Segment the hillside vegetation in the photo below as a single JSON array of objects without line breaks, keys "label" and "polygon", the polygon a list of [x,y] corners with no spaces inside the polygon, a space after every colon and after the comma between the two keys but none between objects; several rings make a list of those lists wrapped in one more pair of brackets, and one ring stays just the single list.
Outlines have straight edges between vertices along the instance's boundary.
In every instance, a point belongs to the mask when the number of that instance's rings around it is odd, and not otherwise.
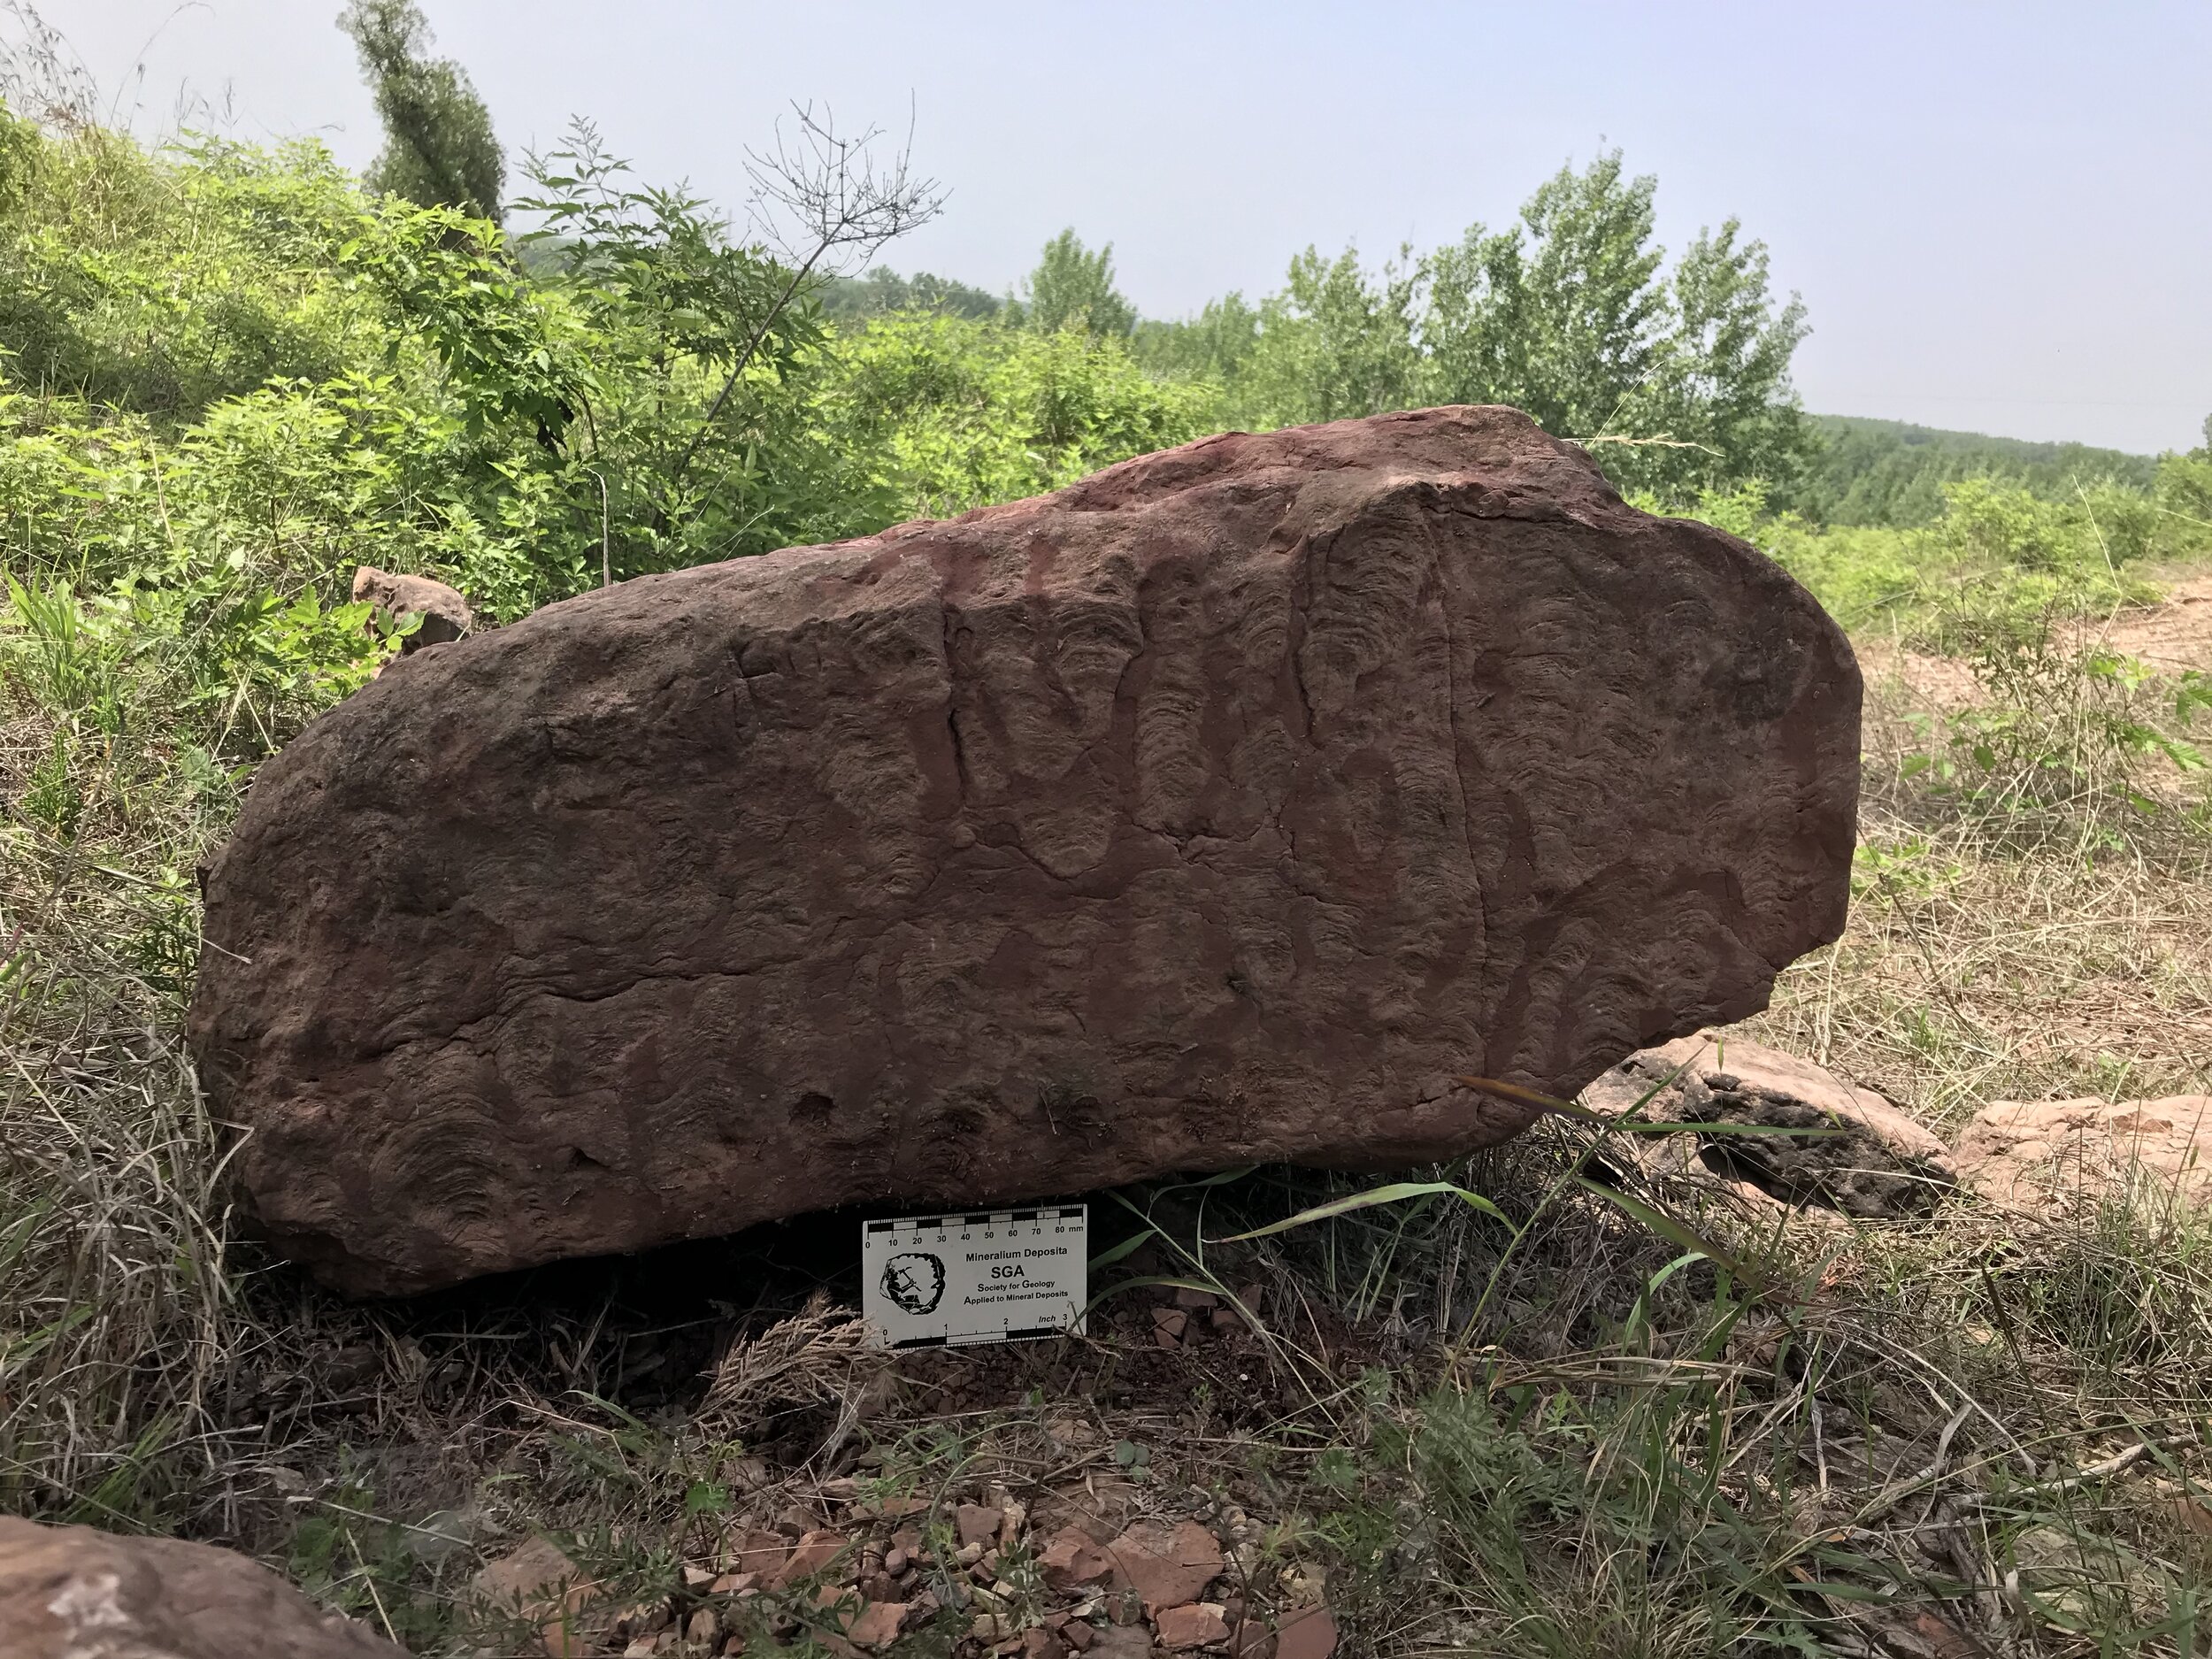
[{"label": "hillside vegetation", "polygon": [[[178,1034],[199,945],[196,872],[266,757],[400,648],[349,595],[357,565],[438,576],[498,625],[609,580],[967,511],[1236,424],[1276,426],[1448,400],[1516,402],[1588,451],[1643,505],[1703,517],[1768,549],[1855,632],[1875,682],[1857,914],[1844,941],[1786,976],[1768,1033],[1890,1087],[1945,1127],[1990,1096],[2208,1087],[2212,878],[2201,742],[2212,688],[2198,669],[2131,657],[2112,630],[2212,549],[2212,449],[2157,459],[1916,441],[1938,464],[1893,462],[1882,432],[1803,417],[1786,376],[1804,313],[1767,292],[1765,251],[1731,221],[1668,262],[1652,239],[1652,186],[1609,157],[1543,183],[1518,222],[1380,268],[1311,250],[1257,303],[1230,295],[1184,323],[1143,320],[1113,288],[1110,252],[1059,237],[1020,293],[998,300],[945,279],[840,273],[735,238],[703,202],[635,180],[588,127],[532,166],[508,224],[369,189],[319,149],[193,140],[155,151],[112,131],[0,112],[0,1509],[238,1542],[425,1652],[517,1651],[466,1607],[466,1575],[534,1531],[549,1531],[640,1605],[691,1595],[684,1567],[722,1520],[823,1496],[1005,1479],[1063,1457],[1248,1517],[1253,1573],[1338,1608],[1351,1654],[1945,1654],[1918,1615],[2025,1654],[2193,1653],[2206,1640],[2212,1370],[2212,1235],[2202,1220],[2119,1201],[2037,1226],[1971,1205],[1888,1232],[1767,1227],[1676,1190],[1647,1226],[1571,1182],[1598,1150],[1577,1127],[1446,1171],[1402,1206],[1354,1208],[1258,1246],[1209,1255],[1202,1240],[1355,1193],[1359,1182],[1292,1171],[1100,1198],[1149,1255],[1137,1290],[1265,1282],[1268,1326],[1220,1376],[1158,1368],[1140,1323],[1076,1359],[988,1358],[917,1381],[901,1409],[828,1381],[762,1428],[699,1415],[703,1371],[822,1286],[785,1244],[749,1242],[696,1272],[617,1263],[411,1308],[342,1305],[233,1234],[221,1177],[227,1127],[208,1121]],[[975,1652],[964,1618],[919,1632],[906,1653]],[[829,1631],[796,1599],[775,1614],[795,1649]],[[743,1312],[687,1286],[764,1286]],[[1928,662],[1952,671],[1942,697],[1916,688]]]}]

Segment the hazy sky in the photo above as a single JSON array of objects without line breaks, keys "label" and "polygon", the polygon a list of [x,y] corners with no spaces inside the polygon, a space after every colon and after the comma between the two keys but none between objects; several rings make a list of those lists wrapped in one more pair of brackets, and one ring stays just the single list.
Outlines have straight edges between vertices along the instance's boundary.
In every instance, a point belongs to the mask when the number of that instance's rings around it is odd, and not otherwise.
[{"label": "hazy sky", "polygon": [[[648,180],[685,179],[718,202],[742,202],[742,157],[795,98],[828,104],[842,123],[914,124],[916,161],[951,188],[946,214],[886,258],[1002,290],[1064,224],[1114,246],[1123,288],[1147,315],[1179,316],[1227,288],[1264,292],[1306,243],[1382,254],[1507,219],[1546,175],[1610,143],[1658,180],[1663,238],[1670,247],[1732,213],[1770,245],[1779,287],[1802,292],[1816,331],[1797,357],[1797,383],[1809,409],[2149,450],[2194,444],[2212,404],[2212,4],[865,4],[835,0],[423,0],[443,51],[466,64],[511,150],[556,138],[572,113],[589,114]],[[381,141],[330,0],[40,0],[141,131],[162,130],[187,93],[206,101],[240,137],[319,134],[346,163],[365,163]]]}]

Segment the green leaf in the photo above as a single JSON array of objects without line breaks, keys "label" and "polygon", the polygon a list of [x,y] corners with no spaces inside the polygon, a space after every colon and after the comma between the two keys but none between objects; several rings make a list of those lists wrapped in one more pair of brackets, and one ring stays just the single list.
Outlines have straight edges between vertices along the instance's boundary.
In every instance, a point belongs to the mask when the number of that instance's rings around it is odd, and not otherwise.
[{"label": "green leaf", "polygon": [[1659,1210],[1578,1171],[1571,1177],[1577,1185],[1601,1198],[1682,1248],[1704,1256],[1746,1285],[1764,1287],[1768,1282],[1765,1274],[1756,1271],[1724,1248],[1714,1243],[1682,1222]]},{"label": "green leaf", "polygon": [[1311,1207],[1284,1220],[1234,1235],[1207,1240],[1214,1244],[1233,1243],[1264,1237],[1375,1206],[1433,1195],[1453,1195],[1504,1225],[1518,1237],[1518,1228],[1488,1199],[1448,1181],[1389,1184]]}]

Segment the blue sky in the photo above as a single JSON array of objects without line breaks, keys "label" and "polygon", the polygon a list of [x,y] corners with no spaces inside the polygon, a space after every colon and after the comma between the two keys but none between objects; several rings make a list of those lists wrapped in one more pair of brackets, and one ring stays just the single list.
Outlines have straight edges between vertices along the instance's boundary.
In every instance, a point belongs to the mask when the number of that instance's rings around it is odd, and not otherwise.
[{"label": "blue sky", "polygon": [[[1114,246],[1123,288],[1147,315],[1178,316],[1227,288],[1264,292],[1306,243],[1382,255],[1507,219],[1545,175],[1609,143],[1658,180],[1662,238],[1671,248],[1732,213],[1771,247],[1778,285],[1802,292],[1815,331],[1797,358],[1797,382],[1809,408],[2147,450],[2194,444],[2212,404],[2212,4],[1050,4],[740,3],[736,0],[423,0],[444,51],[467,65],[511,149],[555,139],[572,113],[590,114],[648,180],[685,179],[717,201],[741,201],[743,149],[762,142],[793,98],[829,104],[843,123],[915,124],[916,162],[951,188],[946,215],[886,258],[1002,289],[1064,224]],[[242,137],[319,134],[345,162],[365,162],[380,140],[332,0],[42,0],[42,8],[141,131],[166,127],[185,97]]]}]

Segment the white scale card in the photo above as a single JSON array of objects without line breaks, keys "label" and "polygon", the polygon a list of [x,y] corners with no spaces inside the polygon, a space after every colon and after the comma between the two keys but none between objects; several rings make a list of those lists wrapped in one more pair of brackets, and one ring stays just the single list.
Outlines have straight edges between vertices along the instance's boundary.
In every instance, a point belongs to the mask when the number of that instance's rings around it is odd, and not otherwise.
[{"label": "white scale card", "polygon": [[1041,1337],[1080,1330],[1087,1295],[1087,1207],[1079,1205],[864,1222],[862,1233],[863,1315],[890,1348],[953,1345]]}]

